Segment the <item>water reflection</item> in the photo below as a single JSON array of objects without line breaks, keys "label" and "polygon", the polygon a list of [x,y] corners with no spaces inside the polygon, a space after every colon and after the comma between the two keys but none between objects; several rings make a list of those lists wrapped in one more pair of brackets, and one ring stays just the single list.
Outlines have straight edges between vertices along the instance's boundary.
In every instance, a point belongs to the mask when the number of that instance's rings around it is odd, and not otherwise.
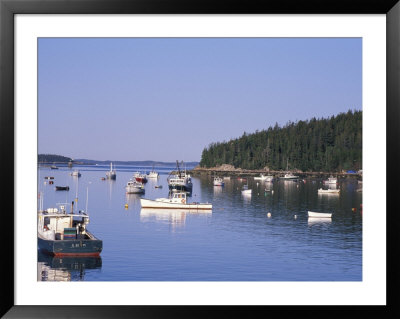
[{"label": "water reflection", "polygon": [[251,193],[242,193],[242,197],[244,202],[249,203],[251,201],[252,195]]},{"label": "water reflection", "polygon": [[135,204],[136,205],[140,205],[140,199],[142,194],[125,194],[126,198],[126,203],[130,206]]},{"label": "water reflection", "polygon": [[94,270],[100,270],[102,266],[102,261],[101,257],[55,257],[39,252],[38,251],[37,273],[37,281],[84,281],[87,270],[91,271]]},{"label": "water reflection", "polygon": [[222,194],[222,191],[224,186],[213,186],[213,189],[214,195],[218,195]]},{"label": "water reflection", "polygon": [[326,225],[331,223],[332,222],[331,218],[326,218],[312,217],[308,217],[308,226],[311,226],[319,224],[324,224]]},{"label": "water reflection", "polygon": [[184,227],[187,215],[212,216],[212,210],[195,210],[173,209],[162,209],[142,208],[140,212],[140,222],[147,222],[151,221],[162,222],[172,225],[174,230],[177,227]]},{"label": "water reflection", "polygon": [[111,179],[107,179],[108,186],[108,190],[109,200],[110,201],[112,200],[112,196],[113,190],[115,184],[115,180]]}]

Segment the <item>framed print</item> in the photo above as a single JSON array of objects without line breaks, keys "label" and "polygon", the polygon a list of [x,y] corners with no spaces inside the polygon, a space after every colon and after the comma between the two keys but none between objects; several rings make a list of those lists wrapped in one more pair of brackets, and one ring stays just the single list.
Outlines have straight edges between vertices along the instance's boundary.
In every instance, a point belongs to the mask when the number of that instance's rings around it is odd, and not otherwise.
[{"label": "framed print", "polygon": [[1,121],[2,165],[5,169],[3,198],[4,208],[3,283],[2,314],[5,318],[30,317],[74,317],[191,316],[212,311],[218,315],[237,311],[250,316],[256,308],[264,314],[305,314],[328,310],[343,315],[374,312],[383,318],[398,311],[394,297],[394,252],[396,215],[393,196],[397,157],[399,86],[399,2],[351,1],[343,7],[333,0],[318,4],[306,1],[300,6],[296,1],[238,4],[125,1],[1,1]]}]

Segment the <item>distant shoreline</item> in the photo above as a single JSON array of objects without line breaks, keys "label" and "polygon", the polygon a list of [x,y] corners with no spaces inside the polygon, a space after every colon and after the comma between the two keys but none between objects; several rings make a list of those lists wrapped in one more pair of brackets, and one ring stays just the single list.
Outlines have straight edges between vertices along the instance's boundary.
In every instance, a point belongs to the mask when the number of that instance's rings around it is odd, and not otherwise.
[{"label": "distant shoreline", "polygon": [[[269,170],[262,169],[254,170],[236,168],[221,168],[217,167],[211,168],[205,168],[197,167],[192,170],[186,171],[192,175],[192,176],[207,175],[232,176],[257,176],[261,174],[268,175],[272,175],[275,177],[283,176],[288,172],[281,170],[277,171]],[[300,177],[325,177],[330,175],[344,177],[353,177],[362,178],[362,173],[334,172],[304,172],[293,170],[292,169],[291,173],[295,174]]]},{"label": "distant shoreline", "polygon": [[[176,167],[176,162],[169,162],[147,161],[107,161],[85,160],[75,160],[71,162],[73,166],[84,165],[96,166],[96,165],[104,165],[109,166],[111,162],[114,165],[145,166],[154,167],[155,169],[158,167]],[[38,165],[43,166],[61,165],[60,166],[68,165],[69,162],[65,161],[50,161],[46,162],[38,162]],[[200,162],[185,162],[185,165],[192,168],[197,166]]]}]

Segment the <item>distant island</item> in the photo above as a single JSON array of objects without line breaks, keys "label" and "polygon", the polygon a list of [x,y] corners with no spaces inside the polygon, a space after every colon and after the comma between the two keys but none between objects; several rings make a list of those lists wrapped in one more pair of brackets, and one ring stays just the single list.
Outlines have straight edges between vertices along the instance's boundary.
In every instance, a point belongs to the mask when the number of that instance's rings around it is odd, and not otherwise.
[{"label": "distant island", "polygon": [[[176,162],[166,162],[146,160],[147,161],[117,161],[107,160],[103,161],[88,159],[75,159],[59,155],[51,154],[38,154],[38,164],[65,164],[72,163],[75,165],[110,165],[110,163],[117,165],[147,166],[163,167],[167,167],[176,166]],[[189,167],[194,167],[200,164],[197,162],[184,162],[185,165]]]},{"label": "distant island", "polygon": [[306,121],[290,122],[282,127],[276,125],[267,129],[250,134],[244,133],[241,137],[228,141],[212,143],[203,150],[199,169],[210,169],[225,166],[230,167],[230,170],[238,169],[276,171],[288,170],[300,172],[329,172],[358,171],[362,169],[362,111],[350,111],[346,113],[341,113],[336,116],[318,119],[314,118]]},{"label": "distant island", "polygon": [[38,163],[42,164],[49,163],[47,164],[60,163],[68,163],[72,161],[73,161],[72,158],[54,154],[38,154]]}]

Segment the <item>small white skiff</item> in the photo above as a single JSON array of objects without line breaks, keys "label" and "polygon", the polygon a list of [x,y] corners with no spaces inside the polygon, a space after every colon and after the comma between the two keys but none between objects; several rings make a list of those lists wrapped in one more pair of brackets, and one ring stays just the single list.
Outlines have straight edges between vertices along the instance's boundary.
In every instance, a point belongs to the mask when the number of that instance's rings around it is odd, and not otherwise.
[{"label": "small white skiff", "polygon": [[317,218],[330,218],[332,217],[332,213],[323,213],[308,211],[308,217]]},{"label": "small white skiff", "polygon": [[340,193],[340,189],[324,189],[320,188],[322,189],[318,189],[318,194],[338,194]]},{"label": "small white skiff", "polygon": [[168,209],[191,209],[202,210],[200,209],[208,210],[212,210],[212,203],[201,203],[195,202],[191,203],[187,203],[186,193],[182,192],[177,192],[172,194],[172,196],[168,198],[158,198],[154,200],[146,199],[140,199],[142,209],[143,208],[147,208]]}]

